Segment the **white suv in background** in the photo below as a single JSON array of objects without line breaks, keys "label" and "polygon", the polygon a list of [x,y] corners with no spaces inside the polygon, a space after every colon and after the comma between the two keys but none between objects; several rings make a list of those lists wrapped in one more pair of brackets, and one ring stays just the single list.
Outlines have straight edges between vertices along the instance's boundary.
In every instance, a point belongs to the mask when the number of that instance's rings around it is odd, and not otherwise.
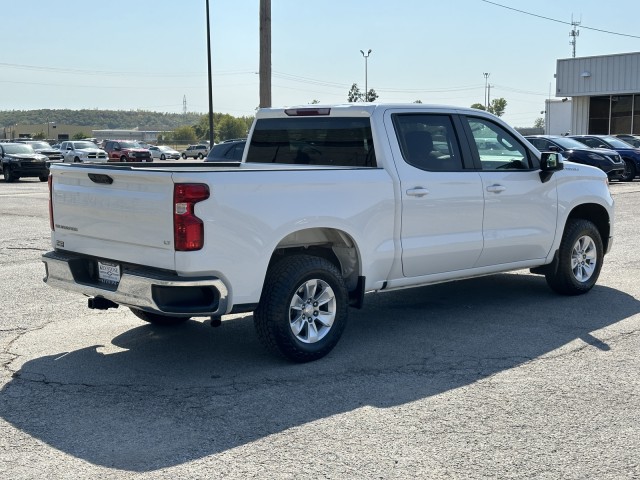
[{"label": "white suv in background", "polygon": [[108,161],[108,156],[106,152],[96,146],[93,142],[87,141],[63,141],[60,146],[60,150],[63,162],[76,163],[93,162],[104,163]]},{"label": "white suv in background", "polygon": [[182,159],[192,158],[196,158],[201,159],[205,158],[208,154],[209,150],[209,146],[205,144],[199,144],[195,145],[190,145],[188,148],[181,152]]}]

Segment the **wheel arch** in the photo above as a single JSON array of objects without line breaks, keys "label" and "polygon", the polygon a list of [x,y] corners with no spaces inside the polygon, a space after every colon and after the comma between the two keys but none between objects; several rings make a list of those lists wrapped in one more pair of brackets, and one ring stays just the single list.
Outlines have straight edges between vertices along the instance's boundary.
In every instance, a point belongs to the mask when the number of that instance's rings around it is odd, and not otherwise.
[{"label": "wheel arch", "polygon": [[346,232],[337,228],[321,227],[316,227],[292,232],[283,238],[274,249],[269,262],[268,269],[275,263],[288,256],[302,253],[323,258],[335,265],[341,273],[350,295],[352,306],[361,306],[364,293],[364,279],[361,275],[362,269],[361,253],[353,236]]},{"label": "wheel arch", "polygon": [[568,215],[567,220],[572,219],[582,219],[590,221],[596,226],[600,234],[603,245],[604,252],[608,252],[611,229],[611,220],[607,211],[603,206],[593,203],[588,203],[586,204],[578,205]]}]

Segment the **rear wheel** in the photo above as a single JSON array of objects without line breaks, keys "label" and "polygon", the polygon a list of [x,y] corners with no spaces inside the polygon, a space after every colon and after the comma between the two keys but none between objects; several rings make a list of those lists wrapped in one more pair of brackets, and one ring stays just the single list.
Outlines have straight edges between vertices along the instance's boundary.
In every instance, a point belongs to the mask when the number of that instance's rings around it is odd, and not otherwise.
[{"label": "rear wheel", "polygon": [[633,181],[637,173],[636,170],[635,165],[633,161],[628,159],[624,159],[625,164],[625,168],[624,172],[620,178],[621,178],[621,180],[629,182],[629,181]]},{"label": "rear wheel", "polygon": [[599,276],[604,256],[602,240],[599,232],[592,222],[581,219],[571,219],[567,222],[558,253],[558,265],[554,272],[551,268],[546,275],[546,280],[551,289],[561,294],[568,295],[578,295],[588,292],[595,284]]},{"label": "rear wheel", "polygon": [[348,317],[348,293],[344,280],[335,265],[323,258],[305,255],[294,255],[275,263],[268,272],[259,306],[254,313],[254,324],[261,342],[270,350],[296,362],[306,362],[318,359],[329,353],[335,346],[343,333]]},{"label": "rear wheel", "polygon": [[39,176],[39,180],[42,182],[47,182],[48,180],[48,175],[42,175],[44,176]]},{"label": "rear wheel", "polygon": [[141,319],[145,321],[156,325],[167,326],[172,326],[185,322],[191,318],[187,316],[172,316],[155,313],[147,312],[146,311],[130,307],[131,312],[136,316]]}]

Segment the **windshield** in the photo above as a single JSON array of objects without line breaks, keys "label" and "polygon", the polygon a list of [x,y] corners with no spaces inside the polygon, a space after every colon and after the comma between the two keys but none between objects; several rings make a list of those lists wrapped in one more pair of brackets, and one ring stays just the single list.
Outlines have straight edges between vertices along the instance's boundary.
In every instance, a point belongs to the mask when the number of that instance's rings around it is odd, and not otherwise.
[{"label": "windshield", "polygon": [[4,148],[5,153],[14,154],[33,154],[35,153],[33,149],[30,145],[24,144],[7,144],[3,146],[3,150]]},{"label": "windshield", "polygon": [[609,136],[603,138],[606,142],[610,144],[613,148],[624,148],[628,149],[630,148],[634,148],[633,146],[615,137]]},{"label": "windshield", "polygon": [[79,141],[77,142],[73,142],[74,148],[77,149],[93,149],[97,148],[95,144],[91,142],[87,141]]},{"label": "windshield", "polygon": [[566,149],[584,149],[586,146],[580,142],[571,138],[561,137],[558,138],[553,138],[552,142],[553,141],[562,147]]},{"label": "windshield", "polygon": [[127,141],[122,141],[124,142],[120,142],[121,149],[122,148],[142,148],[137,142]]}]

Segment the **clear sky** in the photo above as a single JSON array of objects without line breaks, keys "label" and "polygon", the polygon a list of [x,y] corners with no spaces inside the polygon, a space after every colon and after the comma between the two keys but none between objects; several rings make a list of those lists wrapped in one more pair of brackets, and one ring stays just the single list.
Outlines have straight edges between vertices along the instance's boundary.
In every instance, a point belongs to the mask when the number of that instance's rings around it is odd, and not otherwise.
[{"label": "clear sky", "polygon": [[[272,0],[272,71],[273,106],[301,105],[316,100],[326,103],[345,102],[349,88],[355,81],[364,91],[365,61],[359,50],[373,50],[368,59],[368,87],[375,89],[381,102],[415,102],[468,106],[484,102],[485,72],[490,73],[491,98],[504,97],[508,103],[504,117],[512,126],[531,127],[555,88],[554,74],[557,59],[571,57],[570,21],[581,21],[575,56],[589,56],[640,51],[640,0],[619,0],[606,3],[601,0],[498,0],[491,2],[480,0]],[[1,0],[2,38],[0,45],[0,110],[22,110],[48,108],[135,110],[183,112],[183,97],[190,112],[208,112],[205,0],[158,1],[154,0]],[[210,0],[214,111],[239,115],[252,115],[259,102],[259,0]]]}]

